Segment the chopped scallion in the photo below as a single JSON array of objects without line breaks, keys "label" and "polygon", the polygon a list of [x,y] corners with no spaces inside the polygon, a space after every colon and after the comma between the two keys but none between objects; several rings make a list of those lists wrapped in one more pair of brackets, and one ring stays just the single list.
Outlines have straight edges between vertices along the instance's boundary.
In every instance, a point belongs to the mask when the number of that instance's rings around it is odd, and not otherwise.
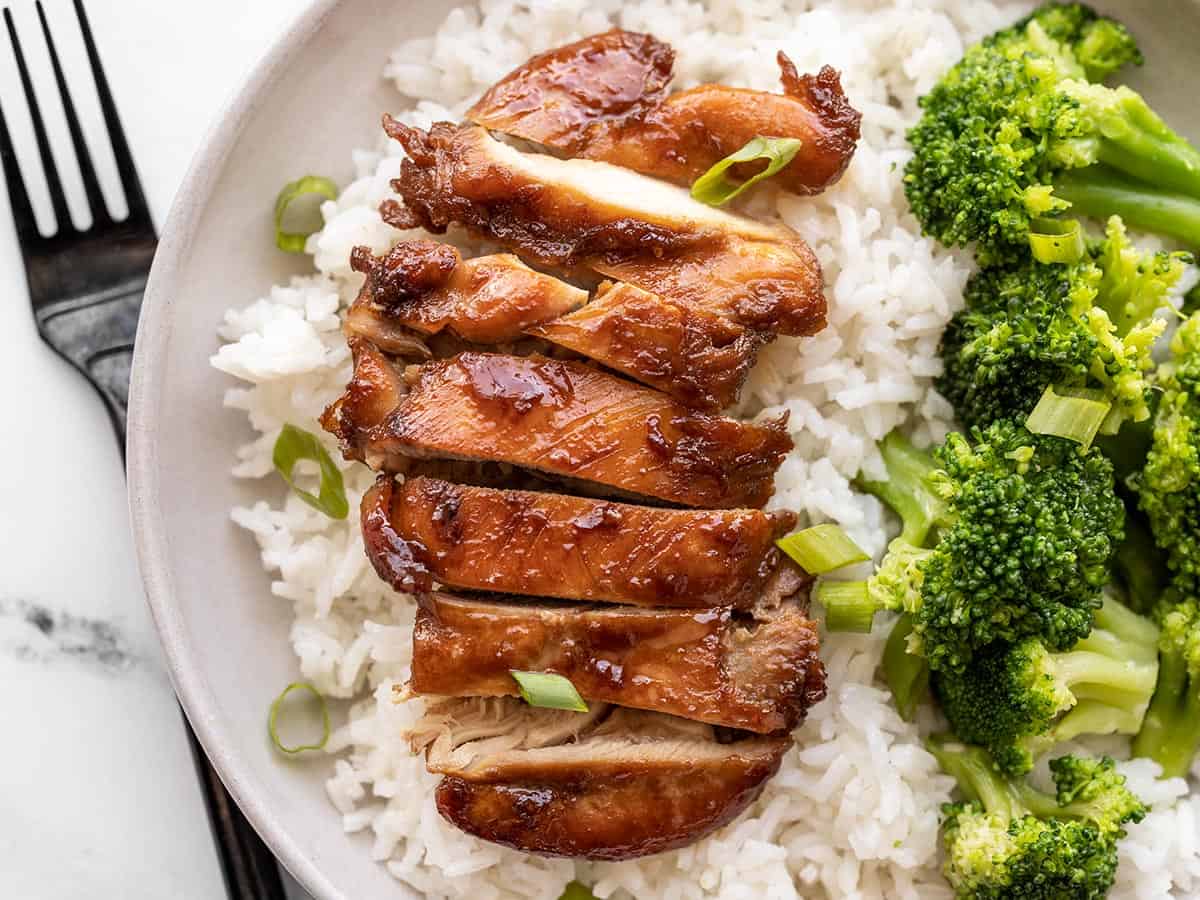
[{"label": "chopped scallion", "polygon": [[584,885],[576,881],[572,881],[567,885],[559,899],[560,900],[596,900],[594,894]]},{"label": "chopped scallion", "polygon": [[[739,150],[718,162],[695,181],[691,189],[691,197],[709,205],[720,206],[730,201],[755,184],[774,175],[792,161],[803,143],[799,139],[756,136]],[[761,159],[767,161],[767,166],[744,181],[738,181],[726,174],[732,166]]]},{"label": "chopped scallion", "polygon": [[510,670],[510,674],[516,680],[521,697],[531,706],[580,712],[588,712],[588,707],[570,680],[558,674]]},{"label": "chopped scallion", "polygon": [[[326,746],[331,732],[328,708],[324,697],[315,687],[306,682],[297,682],[288,685],[284,690],[272,703],[269,710],[268,729],[269,735],[274,745],[280,752],[291,755],[306,751],[322,750]],[[310,693],[317,701],[322,722],[322,733],[319,741],[315,743],[307,743],[294,746],[287,746],[280,739],[277,732],[277,719],[285,699],[295,690],[301,690]]]},{"label": "chopped scallion", "polygon": [[1034,258],[1043,263],[1059,263],[1068,264],[1078,262],[1086,251],[1085,236],[1078,220],[1064,220],[1040,218],[1033,221],[1029,239],[1030,247]]},{"label": "chopped scallion", "polygon": [[[273,462],[276,469],[288,484],[305,502],[334,519],[346,519],[349,509],[341,472],[315,435],[287,423],[281,431],[273,449]],[[319,497],[297,487],[293,479],[293,473],[296,463],[305,459],[316,462],[320,471]]]},{"label": "chopped scallion", "polygon": [[277,198],[274,210],[275,237],[278,248],[286,252],[295,253],[302,253],[305,248],[307,237],[319,230],[323,226],[318,211],[313,219],[313,211],[309,209],[300,222],[293,221],[285,228],[284,218],[296,218],[295,210],[289,217],[289,208],[301,197],[316,195],[329,200],[335,200],[339,193],[337,185],[327,177],[309,175],[301,178],[284,186]]},{"label": "chopped scallion", "polygon": [[817,585],[813,597],[824,606],[826,614],[825,621],[827,630],[834,632],[846,632],[869,633],[872,627],[875,610],[875,605],[869,595],[866,581],[833,581],[822,579]]},{"label": "chopped scallion", "polygon": [[1102,394],[1079,390],[1066,391],[1049,385],[1026,421],[1026,428],[1033,433],[1058,436],[1081,444],[1085,449],[1089,447],[1110,412],[1111,403],[1101,398]]},{"label": "chopped scallion", "polygon": [[779,548],[806,571],[812,574],[823,574],[852,564],[867,561],[870,557],[835,524],[826,523],[808,528],[781,538],[776,543]]}]

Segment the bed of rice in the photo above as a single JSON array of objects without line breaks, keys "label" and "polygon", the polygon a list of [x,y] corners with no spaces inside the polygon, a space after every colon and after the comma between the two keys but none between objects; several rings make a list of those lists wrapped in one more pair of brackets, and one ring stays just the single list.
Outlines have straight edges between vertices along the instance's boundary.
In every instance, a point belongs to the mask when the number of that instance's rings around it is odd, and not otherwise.
[{"label": "bed of rice", "polygon": [[[760,193],[751,212],[779,216],[808,239],[823,264],[831,310],[829,327],[813,339],[780,339],[765,352],[744,393],[743,415],[789,410],[796,449],[778,473],[775,504],[839,523],[872,552],[883,549],[888,525],[876,501],[854,494],[848,482],[859,470],[878,471],[873,443],[897,425],[910,426],[921,440],[940,439],[950,426],[950,409],[931,388],[939,333],[959,303],[971,262],[921,236],[906,206],[898,175],[906,160],[905,128],[917,117],[916,101],[972,41],[1024,12],[1024,4],[933,0],[810,2],[719,0],[708,4],[650,0],[624,6],[615,0],[494,0],[451,12],[435,36],[399,46],[385,72],[399,90],[395,104],[414,125],[458,116],[481,89],[539,50],[617,25],[653,33],[677,48],[677,85],[713,81],[765,89],[776,88],[775,50],[784,48],[803,72],[828,63],[840,68],[847,93],[864,115],[862,141],[846,177],[817,199]],[[332,738],[328,795],[348,832],[369,831],[372,855],[396,877],[431,898],[555,898],[572,877],[588,881],[597,896],[665,900],[688,898],[933,898],[950,895],[939,873],[938,814],[951,786],[921,746],[919,729],[900,720],[876,677],[886,622],[870,636],[833,635],[826,640],[830,698],[812,711],[780,773],[742,818],[696,846],[646,860],[594,865],[530,857],[470,838],[443,822],[433,806],[434,779],[398,736],[420,714],[419,701],[394,705],[391,685],[407,679],[413,603],[383,586],[366,562],[355,519],[335,523],[291,496],[280,508],[263,501],[232,514],[257,539],[274,598],[295,608],[291,637],[303,676],[329,695],[352,700],[347,724]],[[359,178],[323,208],[325,228],[308,241],[317,271],[226,315],[214,365],[246,383],[227,392],[226,404],[245,411],[259,438],[239,449],[235,476],[259,480],[272,473],[271,446],[285,421],[319,432],[314,420],[348,380],[349,359],[337,314],[360,284],[347,265],[350,247],[364,243],[380,253],[402,236],[375,213],[400,165],[399,147],[355,152]],[[1153,766],[1139,761],[1125,766],[1133,785],[1155,809],[1124,843],[1116,898],[1200,897],[1200,796],[1188,796],[1184,781],[1155,782]],[[352,509],[372,479],[363,466],[344,466]]]}]

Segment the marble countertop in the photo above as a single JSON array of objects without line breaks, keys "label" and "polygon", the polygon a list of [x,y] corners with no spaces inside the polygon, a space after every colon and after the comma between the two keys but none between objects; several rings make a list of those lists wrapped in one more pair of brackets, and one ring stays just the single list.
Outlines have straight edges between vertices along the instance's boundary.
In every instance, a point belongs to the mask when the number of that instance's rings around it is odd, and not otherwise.
[{"label": "marble countertop", "polygon": [[[30,313],[22,265],[5,198],[0,201],[0,373],[7,426],[0,441],[0,683],[4,683],[0,783],[0,893],[7,897],[52,900],[83,897],[218,900],[225,895],[178,708],[163,664],[136,570],[129,531],[121,460],[103,406],[85,382],[38,340]],[[303,0],[206,0],[87,0],[92,26],[156,222],[161,225],[186,168],[211,121],[274,37],[304,6]],[[12,0],[11,7],[39,88],[55,148],[70,146],[59,120],[32,0]],[[0,42],[0,97],[23,160],[31,159],[32,144],[7,39]],[[69,0],[46,0],[45,6],[72,85],[86,69]],[[83,90],[75,95],[89,135],[103,132]],[[107,186],[116,184],[115,173],[102,163]],[[35,205],[48,212],[48,204],[35,188]]]}]

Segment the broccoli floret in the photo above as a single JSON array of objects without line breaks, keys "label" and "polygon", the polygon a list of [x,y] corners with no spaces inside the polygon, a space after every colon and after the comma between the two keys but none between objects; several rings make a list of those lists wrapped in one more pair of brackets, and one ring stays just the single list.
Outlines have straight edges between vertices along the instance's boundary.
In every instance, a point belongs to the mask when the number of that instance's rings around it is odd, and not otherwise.
[{"label": "broccoli floret", "polygon": [[1115,881],[1118,843],[1125,835],[1124,825],[1142,820],[1148,810],[1126,786],[1110,758],[1095,760],[1066,756],[1050,762],[1057,793],[1050,797],[1022,781],[1011,781],[998,774],[984,750],[934,738],[929,747],[943,769],[955,778],[966,801],[944,806],[943,842],[946,850],[945,874],[959,898],[974,900],[1097,900],[1104,897]]},{"label": "broccoli floret", "polygon": [[966,307],[954,317],[944,332],[940,349],[945,368],[936,387],[951,402],[960,420],[969,426],[985,425],[999,418],[1024,418],[1034,408],[1047,386],[1102,389],[1114,406],[1105,430],[1115,432],[1124,420],[1144,421],[1150,418],[1151,387],[1147,372],[1153,368],[1151,349],[1167,323],[1153,316],[1192,260],[1188,253],[1142,253],[1132,246],[1119,217],[1108,221],[1105,240],[1093,243],[1082,260],[1071,265],[1045,264],[1029,259],[982,269],[970,278],[965,293]]},{"label": "broccoli floret", "polygon": [[1134,742],[1134,753],[1159,761],[1167,777],[1185,775],[1200,748],[1200,525],[1200,313],[1195,313],[1180,325],[1171,343],[1171,358],[1160,366],[1155,379],[1163,391],[1154,421],[1153,437],[1143,469],[1129,479],[1157,547],[1162,551],[1170,580],[1157,604],[1156,613],[1162,628],[1159,681],[1141,732]]},{"label": "broccoli floret", "polygon": [[1108,574],[1109,557],[1122,536],[1124,508],[1115,494],[1111,463],[1097,450],[1083,450],[1069,439],[1033,434],[1009,419],[972,431],[972,440],[952,433],[932,457],[923,456],[895,432],[880,445],[889,480],[861,485],[897,509],[905,532],[893,542],[867,589],[873,607],[910,613],[913,632],[908,641],[909,652],[925,656],[933,670],[962,670],[976,651],[998,642],[1037,636],[1050,650],[1064,651],[1089,634]]},{"label": "broccoli floret", "polygon": [[1037,637],[981,650],[965,670],[934,681],[938,698],[955,734],[962,740],[987,748],[1000,770],[1018,776],[1031,770],[1037,758],[1055,745],[1083,734],[1138,733],[1158,677],[1158,628],[1108,595],[1097,613],[1093,632],[1067,652],[1051,653]]},{"label": "broccoli floret", "polygon": [[1143,58],[1125,27],[1080,4],[1047,4],[1027,18],[972,47],[921,102],[923,117],[908,134],[915,153],[906,170],[905,186],[910,205],[925,231],[949,246],[975,245],[983,264],[1025,258],[1033,219],[1071,208],[1072,212],[1103,219],[1117,213],[1133,226],[1193,243],[1200,232],[1200,152],[1169,128],[1137,93],[1125,87],[1110,88],[1094,83]]},{"label": "broccoli floret", "polygon": [[1157,544],[1164,550],[1175,589],[1185,597],[1196,597],[1200,586],[1200,313],[1195,313],[1180,325],[1171,342],[1171,358],[1159,367],[1155,380],[1163,392],[1158,403],[1151,444],[1144,468],[1129,480]]},{"label": "broccoli floret", "polygon": [[1181,601],[1173,594],[1160,608],[1162,635],[1160,643],[1160,672],[1157,688],[1146,715],[1144,726],[1133,742],[1133,754],[1154,759],[1162,766],[1164,777],[1185,777],[1200,747],[1200,605],[1194,597]]}]

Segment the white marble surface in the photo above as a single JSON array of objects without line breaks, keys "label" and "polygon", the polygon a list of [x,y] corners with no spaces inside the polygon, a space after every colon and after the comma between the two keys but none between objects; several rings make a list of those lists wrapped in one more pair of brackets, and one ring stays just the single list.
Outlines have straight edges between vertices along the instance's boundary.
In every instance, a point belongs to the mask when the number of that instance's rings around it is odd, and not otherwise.
[{"label": "white marble surface", "polygon": [[[30,900],[91,897],[214,900],[225,896],[177,707],[157,646],[133,560],[120,458],[101,404],[85,382],[38,341],[29,310],[21,262],[5,199],[0,201],[0,370],[6,425],[0,432],[0,683],[3,706],[0,731],[0,896]],[[161,224],[194,150],[224,102],[275,36],[304,6],[303,0],[87,0],[93,28],[157,224]],[[7,41],[0,37],[0,98],[26,161],[32,146]],[[85,67],[69,1],[46,0],[48,14],[73,85]],[[50,85],[32,0],[11,0],[17,24],[43,94]],[[87,91],[76,95],[91,134],[101,133]],[[50,117],[54,146],[68,147],[62,124]],[[106,165],[107,188],[116,184]]]}]

